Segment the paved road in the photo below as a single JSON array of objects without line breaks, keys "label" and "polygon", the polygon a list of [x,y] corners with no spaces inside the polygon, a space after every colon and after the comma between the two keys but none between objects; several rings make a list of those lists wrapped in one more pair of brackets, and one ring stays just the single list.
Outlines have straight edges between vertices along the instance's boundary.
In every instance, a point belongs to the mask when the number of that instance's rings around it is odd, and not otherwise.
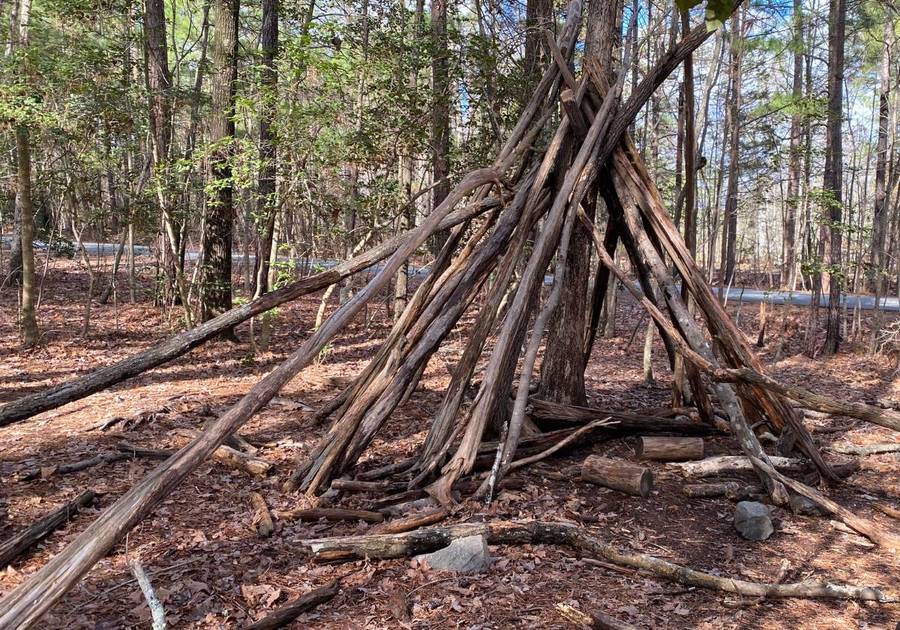
[{"label": "paved road", "polygon": [[[800,291],[789,292],[783,291],[769,291],[752,288],[733,287],[726,290],[727,300],[755,304],[766,302],[770,304],[790,304],[796,306],[808,306],[811,301],[811,293]],[[875,296],[867,295],[847,294],[842,297],[842,303],[852,310],[858,307],[862,310],[873,310],[875,306]],[[90,256],[114,255],[118,247],[116,243],[82,243]],[[900,312],[900,300],[896,297],[884,297],[879,300],[881,309],[888,312]],[[327,269],[337,265],[339,261],[328,259],[312,259],[308,261],[309,269]],[[135,244],[135,255],[140,256],[151,255],[150,247]],[[426,267],[410,267],[410,274],[416,276],[424,276],[431,270]],[[46,249],[47,243],[35,240],[35,248]],[[829,299],[827,295],[822,295],[820,301],[820,305],[827,306]],[[186,255],[189,260],[195,260],[198,256],[197,252],[188,252]],[[369,268],[368,272],[375,273],[382,267],[379,263]],[[8,246],[11,236],[3,235],[2,240],[3,246]],[[544,284],[552,284],[553,275],[546,275]],[[234,259],[240,262],[243,258],[243,254],[234,254]],[[714,293],[719,290],[714,288]]]}]

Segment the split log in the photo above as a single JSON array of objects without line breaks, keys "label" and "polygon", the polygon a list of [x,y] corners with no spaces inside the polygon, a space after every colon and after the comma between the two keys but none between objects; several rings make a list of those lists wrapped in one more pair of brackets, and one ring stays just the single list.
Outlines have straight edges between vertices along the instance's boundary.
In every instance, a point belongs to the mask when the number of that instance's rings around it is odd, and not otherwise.
[{"label": "split log", "polygon": [[885,531],[876,524],[864,518],[858,516],[825,496],[820,492],[780,473],[766,463],[756,458],[750,458],[753,464],[779,480],[795,492],[811,500],[832,514],[838,517],[848,526],[877,544],[896,551],[900,551],[900,536],[894,533]]},{"label": "split log", "polygon": [[273,519],[265,500],[263,496],[257,492],[252,492],[250,495],[251,504],[255,511],[254,515],[253,524],[259,536],[263,538],[269,537],[275,530]]},{"label": "split log", "polygon": [[645,467],[637,466],[623,460],[615,460],[591,455],[582,463],[581,478],[586,481],[632,495],[646,498],[650,493],[653,487],[653,476],[651,471]]},{"label": "split log", "polygon": [[376,526],[369,531],[373,534],[394,534],[406,532],[437,523],[445,518],[449,515],[449,511],[442,507],[437,509],[417,514],[413,514],[403,518],[395,519],[388,521]]},{"label": "split log", "polygon": [[313,590],[297,598],[278,608],[261,619],[245,627],[244,630],[273,630],[287,626],[300,615],[313,609],[317,606],[334,598],[340,590],[340,580],[335,580],[327,585]]},{"label": "split log", "polygon": [[[754,468],[749,459],[743,455],[738,456],[722,455],[707,458],[699,461],[667,464],[682,474],[689,477],[706,477],[744,472],[753,472]],[[769,455],[769,459],[778,469],[793,472],[804,470],[808,465],[804,460],[796,458],[789,458]]]},{"label": "split log", "polygon": [[96,495],[93,491],[88,490],[83,492],[70,502],[39,520],[18,534],[0,544],[0,567],[5,567],[65,523],[82,508],[92,503]]},{"label": "split log", "polygon": [[884,444],[875,444],[862,446],[854,445],[841,445],[826,447],[826,449],[836,453],[847,454],[862,456],[900,452],[900,443],[888,443]]},{"label": "split log", "polygon": [[285,520],[316,521],[323,519],[334,522],[345,521],[362,521],[370,523],[381,523],[384,519],[384,515],[378,512],[340,508],[309,508],[307,509],[299,509],[288,512],[281,513],[280,517]]},{"label": "split log", "polygon": [[643,436],[638,439],[637,455],[639,458],[667,462],[676,462],[703,459],[705,448],[703,438],[683,437],[653,437]]},{"label": "split log", "polygon": [[690,484],[682,486],[682,491],[685,496],[692,498],[710,498],[722,496],[732,501],[739,501],[749,499],[758,500],[763,497],[765,497],[765,493],[758,487],[750,486],[736,482],[720,482],[722,483]]},{"label": "split log", "polygon": [[783,584],[756,583],[729,577],[723,577],[696,570],[645,554],[620,552],[612,545],[571,524],[536,521],[500,521],[488,523],[466,523],[447,526],[421,529],[402,534],[388,535],[370,535],[334,538],[325,538],[302,541],[314,560],[325,561],[375,560],[401,558],[432,552],[447,546],[455,539],[471,536],[485,536],[490,545],[550,544],[566,546],[590,558],[602,559],[619,566],[645,571],[657,577],[686,585],[753,597],[853,599],[889,603],[900,601],[899,595],[871,587],[864,587],[811,580],[802,582]]},{"label": "split log", "polygon": [[[256,476],[263,476],[267,475],[274,465],[266,460],[222,444],[214,452],[212,456],[217,460],[247,472]],[[191,429],[181,428],[171,431],[174,434],[196,439],[200,432]]]}]

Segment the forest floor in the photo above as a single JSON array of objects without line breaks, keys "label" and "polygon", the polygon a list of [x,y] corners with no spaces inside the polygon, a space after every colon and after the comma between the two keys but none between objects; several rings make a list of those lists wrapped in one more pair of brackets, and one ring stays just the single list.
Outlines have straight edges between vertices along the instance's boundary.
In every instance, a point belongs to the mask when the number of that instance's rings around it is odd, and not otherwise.
[{"label": "forest floor", "polygon": [[[275,514],[305,505],[302,496],[281,493],[281,484],[326,428],[311,426],[309,410],[328,400],[363,367],[391,326],[385,301],[360,318],[240,433],[276,466],[267,478],[254,477],[212,461],[194,473],[44,618],[41,628],[147,628],[149,611],[127,568],[127,558],[138,557],[147,569],[174,628],[241,627],[291,598],[341,575],[350,575],[340,595],[294,622],[295,628],[573,628],[556,612],[556,603],[607,613],[643,628],[895,628],[900,619],[900,606],[806,599],[752,601],[589,564],[568,549],[544,546],[493,547],[494,565],[480,576],[438,573],[409,560],[319,566],[304,560],[298,542],[307,538],[364,533],[370,525],[278,520],[276,534],[265,540],[255,536],[249,493],[262,492]],[[251,354],[246,324],[237,330],[244,343],[214,342],[129,382],[0,431],[0,502],[7,502],[8,518],[0,520],[0,541],[88,488],[98,492],[100,499],[10,567],[0,567],[0,596],[28,578],[156,463],[141,459],[107,464],[69,475],[52,474],[52,467],[111,450],[122,440],[148,448],[176,448],[187,441],[172,430],[194,426],[222,412],[309,335],[320,296],[315,295],[279,309],[270,352]],[[658,486],[648,499],[630,497],[559,474],[594,452],[634,459],[634,437],[597,443],[514,473],[522,488],[501,491],[492,505],[462,504],[447,522],[486,519],[542,519],[580,523],[597,536],[623,547],[719,574],[760,581],[774,581],[784,559],[789,563],[785,581],[816,578],[897,589],[900,559],[832,526],[828,518],[800,516],[776,508],[776,533],[764,542],[745,542],[732,527],[733,504],[725,499],[686,499],[679,490],[680,480],[662,465],[653,465]],[[0,293],[0,401],[8,401],[110,363],[170,335],[170,321],[147,301],[131,304],[120,294],[117,305],[93,305],[90,335],[81,337],[87,279],[74,263],[55,260],[44,285],[39,319],[45,342],[37,351],[20,352],[15,324],[15,292]],[[900,381],[890,360],[851,347],[832,358],[811,360],[800,354],[806,311],[789,311],[784,329],[777,309],[769,344],[759,351],[772,375],[846,400],[900,399]],[[644,326],[638,306],[621,295],[615,336],[598,340],[586,376],[591,404],[608,408],[647,409],[669,402],[669,375],[661,345],[653,352],[658,385],[641,383],[641,354]],[[466,337],[455,331],[431,362],[416,393],[393,417],[362,459],[363,470],[412,454],[423,437]],[[873,501],[900,507],[900,455],[888,454],[860,458],[861,469],[828,495],[894,532],[900,525],[872,508]],[[807,419],[818,445],[896,442],[890,431],[846,418],[820,417]],[[755,341],[757,330],[756,307],[743,306],[739,325]],[[715,453],[738,453],[732,439],[716,438],[709,450]],[[116,416],[144,419],[139,423],[121,422],[102,432],[96,425]],[[42,466],[46,478],[18,482],[22,470]],[[785,359],[771,363],[779,337],[785,344]],[[341,502],[350,507],[362,505],[361,497]]]}]

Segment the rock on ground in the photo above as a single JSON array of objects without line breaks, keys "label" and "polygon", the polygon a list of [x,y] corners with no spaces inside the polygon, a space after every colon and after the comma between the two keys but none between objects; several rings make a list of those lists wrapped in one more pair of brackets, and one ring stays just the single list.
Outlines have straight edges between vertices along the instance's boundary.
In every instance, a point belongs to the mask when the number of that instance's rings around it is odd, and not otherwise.
[{"label": "rock on ground", "polygon": [[455,540],[448,546],[432,553],[417,556],[418,559],[426,561],[431,568],[439,570],[469,573],[484,572],[490,565],[492,561],[484,536],[470,536]]},{"label": "rock on ground", "polygon": [[734,526],[741,536],[749,540],[766,540],[774,531],[769,507],[759,502],[747,501],[742,501],[737,504],[734,515]]}]

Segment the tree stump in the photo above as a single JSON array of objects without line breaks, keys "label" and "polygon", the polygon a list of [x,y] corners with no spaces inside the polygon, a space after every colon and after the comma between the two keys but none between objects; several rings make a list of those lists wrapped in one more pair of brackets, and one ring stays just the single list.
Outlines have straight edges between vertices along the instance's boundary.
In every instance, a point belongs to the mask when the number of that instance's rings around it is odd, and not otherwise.
[{"label": "tree stump", "polygon": [[621,460],[604,458],[597,456],[590,456],[583,462],[581,474],[582,480],[636,496],[647,497],[652,489],[653,485],[653,475],[649,469]]},{"label": "tree stump", "polygon": [[642,436],[638,441],[637,456],[643,459],[668,462],[704,459],[704,442],[702,438],[696,437]]}]

